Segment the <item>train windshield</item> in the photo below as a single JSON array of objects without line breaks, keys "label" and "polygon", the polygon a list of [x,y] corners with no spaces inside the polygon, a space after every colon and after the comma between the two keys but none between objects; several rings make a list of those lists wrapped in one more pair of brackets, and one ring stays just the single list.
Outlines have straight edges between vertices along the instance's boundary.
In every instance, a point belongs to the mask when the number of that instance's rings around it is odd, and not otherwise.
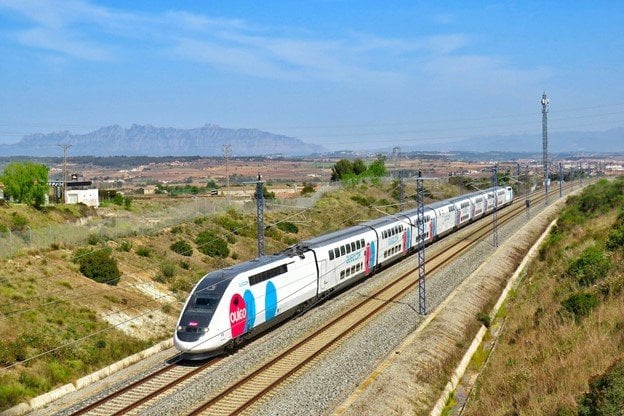
[{"label": "train windshield", "polygon": [[201,296],[196,296],[193,303],[193,309],[200,310],[209,310],[214,311],[219,301],[219,297]]}]

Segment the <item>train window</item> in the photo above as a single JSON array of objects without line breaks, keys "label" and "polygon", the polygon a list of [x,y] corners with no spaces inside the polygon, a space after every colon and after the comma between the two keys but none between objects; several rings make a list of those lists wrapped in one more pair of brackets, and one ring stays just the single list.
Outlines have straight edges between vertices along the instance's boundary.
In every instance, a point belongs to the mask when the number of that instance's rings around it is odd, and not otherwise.
[{"label": "train window", "polygon": [[351,249],[352,251],[356,251],[356,246],[355,242],[351,242]]},{"label": "train window", "polygon": [[329,256],[329,260],[333,260],[334,258],[334,254],[333,250],[329,250],[328,254]]},{"label": "train window", "polygon": [[344,279],[345,275],[345,271],[343,269],[340,273],[340,278],[341,280]]},{"label": "train window", "polygon": [[360,271],[361,269],[361,263],[358,263],[356,266],[356,271]]},{"label": "train window", "polygon": [[199,309],[214,310],[217,304],[218,304],[218,298],[202,297],[198,297],[195,299],[194,306],[195,309]]},{"label": "train window", "polygon": [[357,240],[355,244],[356,244],[356,248],[359,249],[361,248],[360,240]]},{"label": "train window", "polygon": [[260,283],[273,277],[277,276],[281,274],[287,273],[287,266],[288,265],[284,264],[273,268],[256,274],[249,277],[250,285],[254,285]]},{"label": "train window", "polygon": [[365,243],[364,239],[361,239],[361,247],[364,248],[365,247]]},{"label": "train window", "polygon": [[351,274],[354,274],[356,269],[355,265],[351,267]]},{"label": "train window", "polygon": [[350,269],[346,269],[345,274],[345,276],[349,276],[350,274]]},{"label": "train window", "polygon": [[341,255],[345,255],[346,254],[345,250],[345,246],[341,246],[340,249],[340,251]]},{"label": "train window", "polygon": [[350,244],[346,244],[345,249],[346,247],[346,253],[351,253],[351,248]]},{"label": "train window", "polygon": [[334,254],[335,258],[336,258],[340,257],[340,253],[339,248],[335,248],[334,250]]}]

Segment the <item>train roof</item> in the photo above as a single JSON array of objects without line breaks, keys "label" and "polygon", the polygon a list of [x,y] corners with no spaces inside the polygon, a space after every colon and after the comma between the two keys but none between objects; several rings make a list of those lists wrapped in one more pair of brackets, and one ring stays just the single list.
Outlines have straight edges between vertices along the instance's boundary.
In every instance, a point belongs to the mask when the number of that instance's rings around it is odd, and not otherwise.
[{"label": "train roof", "polygon": [[314,248],[325,245],[361,234],[367,231],[364,224],[364,223],[360,225],[356,225],[343,230],[340,230],[329,233],[310,239],[303,241],[299,244],[301,247],[308,248]]},{"label": "train roof", "polygon": [[399,212],[393,216],[388,216],[372,220],[370,220],[362,224],[364,225],[372,227],[378,227],[397,222],[398,221],[408,221],[408,219],[399,217],[397,216],[403,214],[403,212]]},{"label": "train roof", "polygon": [[449,205],[453,204],[453,201],[449,199],[445,200],[434,202],[430,204],[427,204],[427,207],[431,209],[435,209]]},{"label": "train roof", "polygon": [[240,274],[278,261],[287,259],[291,257],[287,251],[270,255],[262,256],[258,258],[234,265],[226,268],[213,271],[207,274],[198,285],[196,291],[208,286],[223,282],[229,282],[236,276]]}]

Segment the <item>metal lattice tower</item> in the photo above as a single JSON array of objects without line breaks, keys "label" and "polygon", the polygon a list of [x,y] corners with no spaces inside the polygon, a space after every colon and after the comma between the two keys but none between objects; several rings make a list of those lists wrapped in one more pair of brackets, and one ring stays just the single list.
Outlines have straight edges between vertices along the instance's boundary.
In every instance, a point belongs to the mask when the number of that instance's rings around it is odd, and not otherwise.
[{"label": "metal lattice tower", "polygon": [[525,187],[525,202],[527,217],[527,219],[530,219],[530,209],[529,188],[529,167],[527,164],[525,167],[525,180],[526,178]]},{"label": "metal lattice tower", "polygon": [[563,163],[559,162],[559,198],[562,198],[562,194],[563,178],[563,169],[562,164]]},{"label": "metal lattice tower", "polygon": [[228,165],[229,159],[231,155],[231,146],[232,145],[228,144],[222,146],[223,155],[225,160],[225,165],[226,187],[226,193],[227,199],[229,202],[230,180],[228,170]]},{"label": "metal lattice tower", "polygon": [[[498,200],[498,196],[496,188],[494,191],[494,204],[493,219],[492,223],[493,225],[493,243],[494,247],[498,247],[498,231],[497,222]],[[493,169],[493,173],[492,182],[494,188],[498,187],[498,165],[494,165]]]},{"label": "metal lattice tower", "polygon": [[547,117],[549,101],[544,91],[541,101],[542,107],[542,127],[543,161],[544,188],[545,190],[545,204],[548,205],[548,148],[547,125]]},{"label": "metal lattice tower", "polygon": [[258,174],[256,184],[256,191],[257,215],[257,231],[258,237],[257,239],[258,257],[263,256],[265,253],[264,225],[264,196],[263,189],[264,183],[260,174]]},{"label": "metal lattice tower", "polygon": [[425,283],[426,279],[425,264],[425,240],[424,236],[425,232],[424,222],[424,185],[421,171],[419,171],[417,181],[417,227],[418,237],[417,241],[418,261],[418,279],[419,301],[419,314],[426,315],[427,311],[426,306],[426,290]]},{"label": "metal lattice tower", "polygon": [[579,162],[579,186],[582,187],[582,179],[583,175],[582,162]]},{"label": "metal lattice tower", "polygon": [[67,203],[66,199],[67,197],[67,153],[68,149],[72,147],[72,145],[66,144],[57,145],[63,149],[63,166],[62,173],[63,179],[62,177],[63,189],[63,204]]},{"label": "metal lattice tower", "polygon": [[517,162],[517,177],[516,177],[518,185],[518,194],[520,191],[520,181],[521,171],[520,164],[521,163]]},{"label": "metal lattice tower", "polygon": [[405,192],[405,188],[403,174],[400,163],[401,153],[401,147],[393,147],[393,153],[396,161],[397,169],[398,167],[399,190],[400,210],[403,210],[404,204]]}]

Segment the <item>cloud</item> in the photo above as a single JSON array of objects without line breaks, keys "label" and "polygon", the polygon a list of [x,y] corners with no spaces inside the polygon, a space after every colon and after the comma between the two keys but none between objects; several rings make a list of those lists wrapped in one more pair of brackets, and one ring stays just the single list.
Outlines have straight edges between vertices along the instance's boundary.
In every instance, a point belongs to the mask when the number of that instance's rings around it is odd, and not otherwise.
[{"label": "cloud", "polygon": [[[118,61],[142,54],[153,54],[158,59],[167,56],[207,65],[218,70],[262,78],[288,80],[321,80],[341,83],[379,85],[404,85],[422,74],[460,84],[467,80],[483,82],[489,78],[509,79],[526,77],[539,79],[543,74],[530,71],[515,71],[493,56],[462,55],[462,50],[471,43],[471,36],[461,33],[423,36],[409,39],[401,38],[389,38],[373,34],[347,33],[330,38],[298,29],[261,27],[240,19],[223,19],[184,11],[146,12],[134,12],[100,6],[85,0],[69,0],[52,2],[33,0],[0,0],[0,8],[20,17],[22,26],[17,29],[13,25],[12,37],[21,45],[51,52],[57,56],[90,61]],[[147,43],[151,48],[142,48]]]},{"label": "cloud", "polygon": [[112,54],[109,49],[87,42],[83,42],[72,39],[65,33],[57,31],[53,31],[46,28],[35,28],[23,31],[17,34],[17,38],[22,45],[43,49],[75,57],[86,60],[99,61],[103,61],[112,59]]}]

